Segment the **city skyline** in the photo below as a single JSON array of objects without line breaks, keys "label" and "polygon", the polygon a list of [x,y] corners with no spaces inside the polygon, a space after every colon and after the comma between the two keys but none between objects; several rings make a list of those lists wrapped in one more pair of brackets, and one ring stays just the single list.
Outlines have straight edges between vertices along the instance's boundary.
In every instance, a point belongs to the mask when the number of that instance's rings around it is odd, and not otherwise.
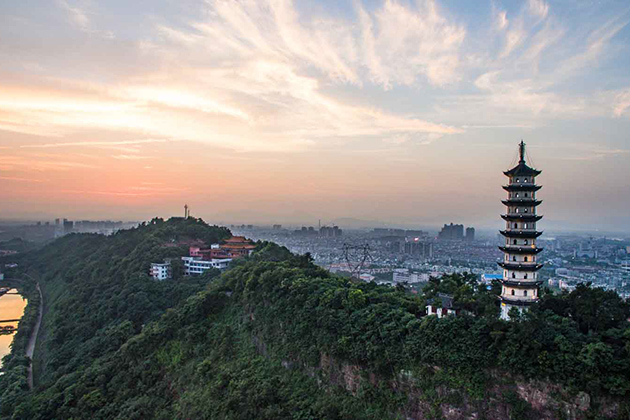
[{"label": "city skyline", "polygon": [[438,226],[451,222],[492,230],[499,225],[502,175],[522,138],[536,167],[542,168],[544,230],[578,228],[628,232],[630,224],[629,158],[630,98],[629,10],[623,2],[487,2],[471,5],[453,1],[243,2],[206,1],[152,2],[151,7],[117,1],[107,3],[61,0],[54,2],[5,2],[0,5],[0,79],[0,212],[5,219],[101,219],[144,220],[156,216],[179,215],[187,202],[193,215],[209,221],[263,223],[338,222],[347,218],[379,222],[391,226]]}]

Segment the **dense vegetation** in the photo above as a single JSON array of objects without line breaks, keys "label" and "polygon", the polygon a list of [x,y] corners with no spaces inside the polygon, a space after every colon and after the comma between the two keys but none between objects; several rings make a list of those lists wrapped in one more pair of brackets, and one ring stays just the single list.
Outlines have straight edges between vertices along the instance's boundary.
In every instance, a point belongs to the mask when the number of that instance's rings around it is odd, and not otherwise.
[{"label": "dense vegetation", "polygon": [[[584,285],[568,295],[544,295],[539,307],[512,323],[497,319],[496,290],[477,284],[473,276],[457,275],[431,281],[422,295],[411,294],[402,287],[394,288],[337,277],[314,265],[308,255],[298,257],[271,243],[260,243],[254,256],[238,262],[224,274],[155,283],[146,274],[149,262],[182,255],[186,250],[177,242],[197,237],[211,243],[225,238],[230,232],[197,221],[177,219],[166,222],[157,219],[146,225],[108,238],[94,235],[70,235],[23,259],[23,267],[39,277],[47,304],[43,336],[36,354],[36,390],[30,393],[15,386],[7,375],[0,379],[0,410],[4,417],[31,419],[68,418],[172,419],[177,418],[390,418],[416,415],[419,403],[436,409],[422,414],[439,416],[439,404],[472,404],[481,413],[488,408],[488,396],[494,386],[510,387],[519,377],[561,383],[570,392],[586,391],[593,397],[592,413],[603,398],[621,402],[617,415],[628,409],[625,400],[630,399],[630,307],[615,294]],[[425,301],[441,293],[453,294],[457,308],[465,309],[469,315],[439,319],[424,314]],[[506,391],[503,402],[512,408],[511,416],[533,416],[531,408],[512,391]]]}]

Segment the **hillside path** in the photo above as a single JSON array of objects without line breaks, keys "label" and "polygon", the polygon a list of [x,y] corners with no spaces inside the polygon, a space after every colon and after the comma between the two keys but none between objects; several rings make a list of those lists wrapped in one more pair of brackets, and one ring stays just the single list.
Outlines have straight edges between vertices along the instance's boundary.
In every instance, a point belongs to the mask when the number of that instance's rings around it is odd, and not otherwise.
[{"label": "hillside path", "polygon": [[39,331],[43,315],[43,310],[44,302],[42,293],[40,287],[39,282],[36,286],[40,296],[40,301],[38,317],[36,324],[33,330],[26,349],[26,356],[30,359],[30,363],[28,369],[28,385],[30,390],[34,389],[33,388],[33,362],[32,360]]}]

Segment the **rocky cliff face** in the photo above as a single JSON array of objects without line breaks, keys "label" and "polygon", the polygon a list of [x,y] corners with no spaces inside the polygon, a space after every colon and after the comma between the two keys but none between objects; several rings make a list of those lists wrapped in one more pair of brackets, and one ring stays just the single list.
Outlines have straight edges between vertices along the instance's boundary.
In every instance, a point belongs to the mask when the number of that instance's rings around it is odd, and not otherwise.
[{"label": "rocky cliff face", "polygon": [[[361,387],[367,384],[376,385],[385,382],[392,391],[404,392],[409,398],[399,414],[408,419],[422,419],[439,417],[450,420],[479,419],[500,420],[513,418],[582,420],[595,416],[599,418],[621,418],[619,401],[607,400],[592,401],[591,396],[583,392],[572,394],[561,386],[543,381],[530,381],[508,377],[500,374],[495,374],[496,384],[489,389],[484,397],[475,399],[471,398],[463,392],[443,386],[427,391],[418,386],[418,379],[409,372],[401,372],[396,379],[383,379],[359,366],[340,361],[326,354],[321,354],[318,370],[330,385],[341,386],[354,395],[358,395]],[[432,367],[432,371],[439,371],[440,367]]]}]

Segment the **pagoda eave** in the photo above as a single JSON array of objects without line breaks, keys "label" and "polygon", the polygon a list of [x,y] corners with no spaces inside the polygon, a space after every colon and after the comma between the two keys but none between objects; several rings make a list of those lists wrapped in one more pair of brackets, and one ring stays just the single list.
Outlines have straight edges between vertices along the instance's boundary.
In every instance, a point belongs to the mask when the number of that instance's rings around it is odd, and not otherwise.
[{"label": "pagoda eave", "polygon": [[498,262],[497,264],[504,269],[520,271],[533,272],[537,271],[542,268],[543,264],[533,264],[509,262]]},{"label": "pagoda eave", "polygon": [[539,253],[544,249],[541,247],[534,247],[526,246],[522,247],[518,246],[501,246],[497,247],[504,253],[515,254],[519,254],[534,255]]},{"label": "pagoda eave", "polygon": [[509,184],[507,185],[503,185],[502,188],[507,191],[511,192],[516,191],[537,191],[541,189],[542,187],[541,185],[531,184]]},{"label": "pagoda eave", "polygon": [[509,177],[526,176],[539,176],[542,171],[527,166],[524,162],[520,162],[519,164],[510,170],[504,171],[504,175]]},{"label": "pagoda eave", "polygon": [[508,199],[506,200],[502,200],[502,203],[507,206],[533,207],[536,207],[542,203],[542,200],[518,199]]},{"label": "pagoda eave", "polygon": [[506,214],[502,214],[501,217],[503,220],[510,221],[538,221],[542,219],[543,217],[542,215],[514,213],[510,213]]},{"label": "pagoda eave", "polygon": [[500,300],[505,303],[516,306],[530,306],[538,302],[538,298],[529,300],[525,300],[511,299],[507,297],[503,296],[500,296]]},{"label": "pagoda eave", "polygon": [[544,282],[540,280],[532,281],[525,281],[511,280],[507,279],[509,280],[500,280],[501,284],[509,287],[526,288],[538,287]]},{"label": "pagoda eave", "polygon": [[512,230],[500,230],[502,231],[498,231],[505,237],[514,238],[532,238],[530,239],[536,238],[543,234],[543,231],[534,231]]}]

